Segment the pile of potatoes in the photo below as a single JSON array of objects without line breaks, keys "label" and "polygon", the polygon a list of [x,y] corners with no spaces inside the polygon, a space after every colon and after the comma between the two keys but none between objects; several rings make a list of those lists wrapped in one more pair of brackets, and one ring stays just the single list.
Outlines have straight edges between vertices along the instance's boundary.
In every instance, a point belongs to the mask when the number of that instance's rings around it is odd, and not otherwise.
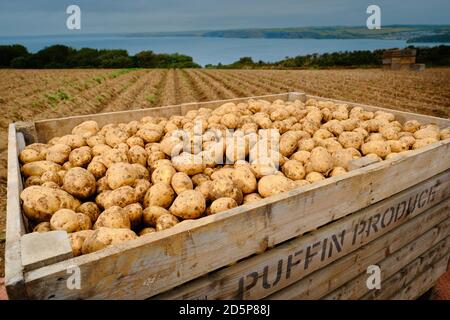
[{"label": "pile of potatoes", "polygon": [[[286,191],[347,173],[350,160],[365,156],[380,160],[406,156],[411,151],[450,137],[450,128],[442,129],[433,124],[421,124],[414,120],[400,123],[392,113],[382,111],[372,112],[348,105],[310,99],[305,103],[299,100],[289,102],[281,101],[249,100],[245,103],[226,103],[215,109],[202,108],[168,118],[147,116],[137,121],[100,126],[94,121],[86,121],[73,128],[71,134],[51,139],[47,144],[37,143],[29,145],[20,153],[21,171],[26,180],[24,189],[20,196],[24,213],[34,227],[34,232],[44,232],[52,230],[64,230],[68,232],[74,255],[86,254],[116,244],[170,228],[188,219],[196,219],[260,200]],[[263,133],[279,132],[277,143]],[[184,141],[175,133],[181,130],[185,133]]]}]

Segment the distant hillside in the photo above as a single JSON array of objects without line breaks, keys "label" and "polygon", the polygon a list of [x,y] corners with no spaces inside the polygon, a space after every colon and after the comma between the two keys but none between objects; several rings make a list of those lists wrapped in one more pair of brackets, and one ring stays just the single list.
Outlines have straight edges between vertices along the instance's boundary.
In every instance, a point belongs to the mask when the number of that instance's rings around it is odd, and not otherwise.
[{"label": "distant hillside", "polygon": [[440,42],[445,43],[450,42],[450,33],[448,33],[446,34],[431,35],[425,36],[421,36],[412,38],[407,41],[409,43],[420,43],[431,42],[429,43],[436,42]]},{"label": "distant hillside", "polygon": [[343,26],[321,27],[305,27],[283,28],[263,28],[220,30],[189,31],[177,32],[139,33],[130,34],[134,36],[171,36],[180,37],[187,36],[208,37],[231,38],[270,38],[293,39],[388,39],[399,40],[420,39],[421,37],[438,36],[450,33],[450,25],[388,25],[379,30],[370,30],[365,27],[349,27]]}]

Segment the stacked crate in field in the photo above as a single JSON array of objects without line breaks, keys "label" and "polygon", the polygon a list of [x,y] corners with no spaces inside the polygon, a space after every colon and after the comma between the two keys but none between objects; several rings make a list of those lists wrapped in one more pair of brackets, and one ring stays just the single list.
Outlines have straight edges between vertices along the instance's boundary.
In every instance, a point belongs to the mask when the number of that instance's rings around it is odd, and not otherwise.
[{"label": "stacked crate in field", "polygon": [[395,49],[391,50],[387,50],[383,52],[383,69],[396,70],[415,70],[419,71],[424,69],[425,66],[422,64],[416,64],[416,49],[404,49],[402,50]]}]

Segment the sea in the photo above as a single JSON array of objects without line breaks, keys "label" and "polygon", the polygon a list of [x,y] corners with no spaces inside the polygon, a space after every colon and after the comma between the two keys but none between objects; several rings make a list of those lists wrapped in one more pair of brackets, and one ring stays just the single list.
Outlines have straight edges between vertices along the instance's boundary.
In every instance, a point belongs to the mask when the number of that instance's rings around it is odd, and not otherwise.
[{"label": "sea", "polygon": [[[344,51],[386,49],[393,48],[402,48],[412,45],[403,40],[350,39],[290,39],[242,38],[184,37],[156,37],[121,35],[76,35],[74,36],[42,36],[0,37],[0,44],[21,44],[27,47],[30,52],[36,52],[50,45],[61,44],[79,49],[85,47],[101,49],[126,49],[131,56],[143,50],[151,50],[158,53],[176,53],[185,54],[193,57],[194,61],[203,66],[207,64],[229,64],[243,57],[252,57],[254,61],[262,60],[268,62],[274,62],[289,57],[308,54]],[[420,43],[420,46],[433,46],[440,45],[440,43]]]}]

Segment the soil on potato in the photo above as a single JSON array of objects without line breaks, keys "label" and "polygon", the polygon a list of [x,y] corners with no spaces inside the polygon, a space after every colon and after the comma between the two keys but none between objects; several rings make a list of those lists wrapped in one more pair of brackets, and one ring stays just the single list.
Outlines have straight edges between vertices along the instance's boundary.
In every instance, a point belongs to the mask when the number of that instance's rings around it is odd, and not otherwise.
[{"label": "soil on potato", "polygon": [[327,97],[447,118],[450,118],[450,68],[434,68],[420,72],[398,71],[388,71],[376,69],[328,70],[182,70],[143,69],[133,70],[90,69],[76,70],[0,70],[0,109],[2,113],[0,120],[0,277],[4,277],[4,253],[7,165],[7,130],[9,123],[17,121],[28,121],[76,115],[153,107],[197,101],[204,101],[296,91]]}]

